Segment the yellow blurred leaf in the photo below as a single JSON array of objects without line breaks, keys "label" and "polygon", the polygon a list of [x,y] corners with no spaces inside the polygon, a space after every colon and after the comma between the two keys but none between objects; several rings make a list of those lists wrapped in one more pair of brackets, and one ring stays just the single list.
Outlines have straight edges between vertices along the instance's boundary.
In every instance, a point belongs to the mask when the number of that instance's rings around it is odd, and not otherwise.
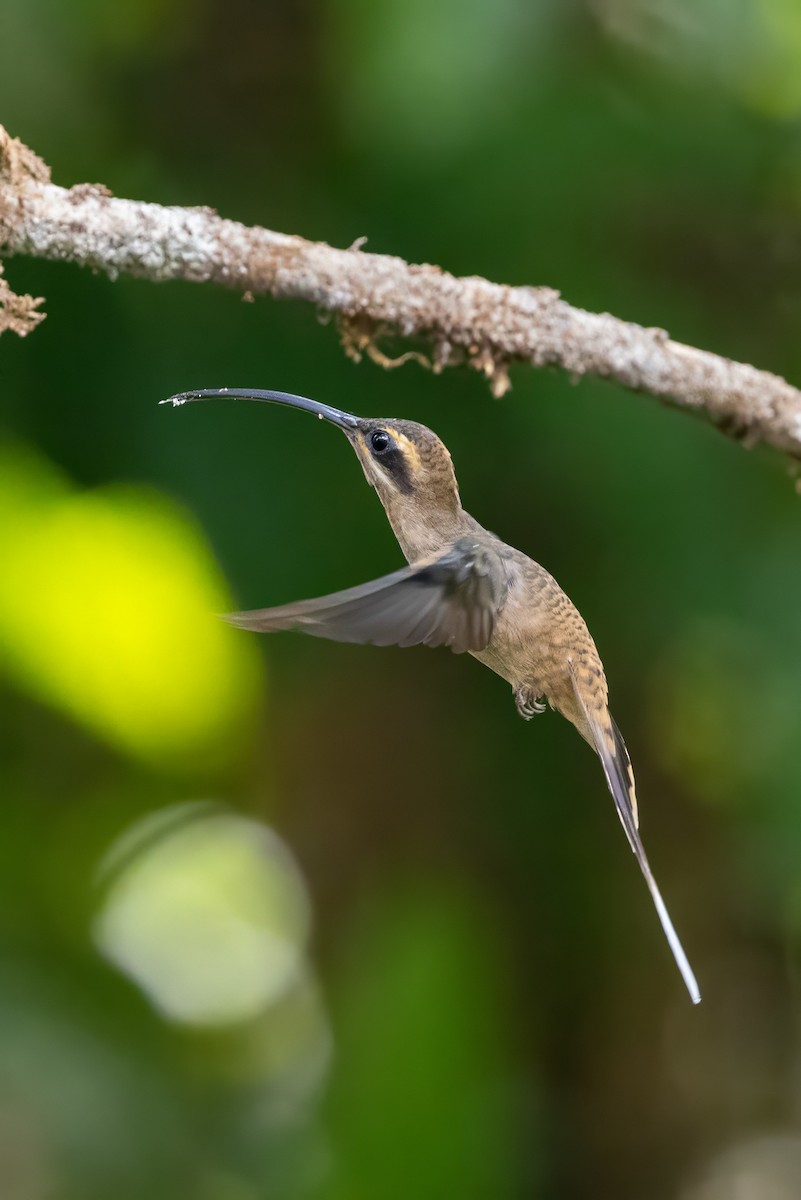
[{"label": "yellow blurred leaf", "polygon": [[111,743],[138,756],[161,763],[221,762],[241,747],[241,732],[251,725],[256,706],[258,675],[254,647],[213,615],[231,606],[223,581],[202,536],[176,504],[153,490],[127,485],[76,493],[47,463],[29,453],[5,450],[0,453],[0,667],[20,686],[66,712]]}]

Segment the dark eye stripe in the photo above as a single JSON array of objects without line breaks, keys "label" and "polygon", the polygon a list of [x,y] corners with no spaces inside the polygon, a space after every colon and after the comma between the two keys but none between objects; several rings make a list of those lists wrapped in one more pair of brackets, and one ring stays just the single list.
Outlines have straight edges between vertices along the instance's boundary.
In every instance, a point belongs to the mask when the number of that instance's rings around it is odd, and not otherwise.
[{"label": "dark eye stripe", "polygon": [[380,456],[380,465],[392,478],[401,492],[408,495],[412,493],[414,489],[406,458],[401,450],[394,445]]}]

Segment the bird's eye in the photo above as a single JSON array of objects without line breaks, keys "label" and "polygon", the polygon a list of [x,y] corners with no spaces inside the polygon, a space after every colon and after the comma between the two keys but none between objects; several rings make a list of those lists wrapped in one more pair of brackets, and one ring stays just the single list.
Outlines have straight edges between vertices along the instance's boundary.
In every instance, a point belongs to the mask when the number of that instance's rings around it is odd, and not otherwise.
[{"label": "bird's eye", "polygon": [[371,443],[373,451],[379,454],[384,453],[388,448],[390,444],[390,437],[384,430],[377,430],[372,433],[371,438]]}]

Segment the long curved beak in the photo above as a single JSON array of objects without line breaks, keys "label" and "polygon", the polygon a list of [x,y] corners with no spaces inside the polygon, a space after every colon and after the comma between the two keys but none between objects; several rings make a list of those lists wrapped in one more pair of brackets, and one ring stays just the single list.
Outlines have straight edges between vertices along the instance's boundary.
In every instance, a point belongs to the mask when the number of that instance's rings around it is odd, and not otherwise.
[{"label": "long curved beak", "polygon": [[256,401],[276,403],[307,411],[343,429],[353,429],[359,426],[358,418],[348,413],[317,401],[297,395],[280,391],[231,388],[190,391],[171,396],[159,403],[178,406],[195,401],[216,398],[238,398]]}]

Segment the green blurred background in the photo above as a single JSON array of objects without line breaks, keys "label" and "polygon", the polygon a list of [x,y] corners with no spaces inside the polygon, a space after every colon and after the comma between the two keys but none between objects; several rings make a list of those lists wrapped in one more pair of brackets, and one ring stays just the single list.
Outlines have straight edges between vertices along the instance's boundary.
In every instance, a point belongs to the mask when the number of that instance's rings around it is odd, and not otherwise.
[{"label": "green blurred background", "polygon": [[[413,363],[393,372],[349,361],[308,305],[255,302],[209,287],[105,279],[66,265],[7,260],[10,285],[46,297],[47,322],[27,339],[0,343],[0,1186],[3,1199],[373,1200],[796,1199],[801,1193],[801,716],[801,504],[786,462],[765,450],[748,453],[707,426],[603,382],[517,368],[503,402],[466,369],[434,377]],[[573,303],[668,329],[673,336],[801,379],[801,9],[795,0],[284,0],[4,0],[0,12],[0,120],[48,161],[59,184],[101,180],[117,194],[191,206],[345,246],[366,235],[370,248],[509,283],[554,285]],[[345,587],[400,565],[400,552],[351,452],[337,432],[292,411],[226,403],[172,411],[155,402],[178,389],[227,385],[291,389],[367,415],[399,415],[431,424],[452,450],[467,508],[554,573],[586,616],[608,668],[613,706],[638,770],[644,840],[705,995],[700,1010],[689,1005],[594,759],[570,726],[551,714],[520,722],[506,685],[465,657],[242,635],[214,619],[220,609],[274,604]]]}]

